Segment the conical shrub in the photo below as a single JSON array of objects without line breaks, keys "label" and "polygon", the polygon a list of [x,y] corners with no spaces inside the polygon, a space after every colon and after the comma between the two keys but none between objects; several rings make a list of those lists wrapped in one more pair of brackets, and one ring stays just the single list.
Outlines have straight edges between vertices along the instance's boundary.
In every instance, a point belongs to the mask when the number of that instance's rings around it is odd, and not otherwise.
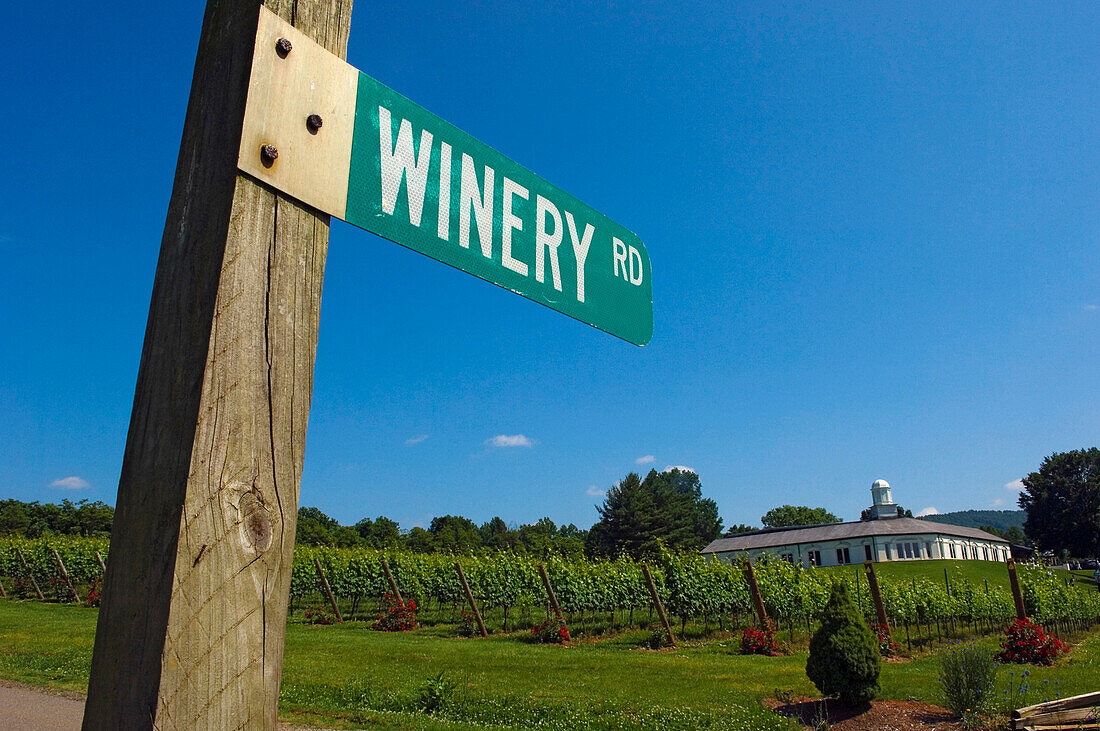
[{"label": "conical shrub", "polygon": [[821,626],[811,639],[806,669],[807,675],[823,695],[837,697],[844,703],[851,706],[863,704],[874,698],[879,690],[878,680],[881,664],[877,638],[868,626],[852,600],[846,583],[838,582],[833,585],[829,601],[824,609]]}]

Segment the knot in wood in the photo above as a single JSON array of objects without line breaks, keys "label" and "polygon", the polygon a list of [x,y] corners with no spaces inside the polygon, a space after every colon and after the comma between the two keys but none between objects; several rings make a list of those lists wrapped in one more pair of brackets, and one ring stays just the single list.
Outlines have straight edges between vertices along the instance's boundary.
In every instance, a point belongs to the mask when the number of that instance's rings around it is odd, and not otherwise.
[{"label": "knot in wood", "polygon": [[285,58],[291,51],[293,47],[290,40],[284,37],[280,37],[276,42],[276,51],[281,58]]},{"label": "knot in wood", "polygon": [[248,492],[241,496],[239,507],[239,512],[242,534],[246,546],[260,552],[268,550],[273,542],[273,522],[267,508],[254,492]]}]

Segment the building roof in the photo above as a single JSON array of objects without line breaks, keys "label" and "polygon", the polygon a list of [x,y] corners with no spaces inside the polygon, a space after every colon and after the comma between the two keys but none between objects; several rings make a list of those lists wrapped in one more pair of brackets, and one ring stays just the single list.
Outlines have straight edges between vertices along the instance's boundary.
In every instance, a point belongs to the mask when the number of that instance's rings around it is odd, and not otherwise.
[{"label": "building roof", "polygon": [[701,553],[712,553],[742,551],[837,540],[847,540],[868,537],[882,537],[934,533],[1009,545],[1005,540],[979,529],[910,518],[890,518],[884,519],[804,526],[766,529],[715,540],[703,549]]}]

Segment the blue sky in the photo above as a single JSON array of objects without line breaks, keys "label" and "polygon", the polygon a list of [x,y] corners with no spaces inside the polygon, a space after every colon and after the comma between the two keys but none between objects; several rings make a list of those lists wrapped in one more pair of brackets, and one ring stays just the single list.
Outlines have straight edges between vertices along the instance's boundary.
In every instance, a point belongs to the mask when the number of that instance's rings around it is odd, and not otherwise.
[{"label": "blue sky", "polygon": [[[646,242],[654,269],[655,337],[640,349],[338,221],[331,232],[301,501],[348,523],[385,513],[407,528],[441,514],[592,525],[601,493],[631,470],[693,467],[727,523],[752,523],[781,503],[821,505],[850,520],[868,503],[873,479],[889,479],[897,501],[915,510],[1014,507],[1013,483],[1050,454],[1100,442],[1100,43],[1100,5],[1084,2],[1019,4],[883,3],[780,5],[713,3],[382,3],[355,10],[348,61],[634,231]],[[97,499],[114,502],[154,271],[179,142],[204,4],[117,3],[108,9],[69,3],[12,7],[0,117],[4,146],[0,179],[0,315],[7,329],[0,353],[0,496],[26,500]]]}]

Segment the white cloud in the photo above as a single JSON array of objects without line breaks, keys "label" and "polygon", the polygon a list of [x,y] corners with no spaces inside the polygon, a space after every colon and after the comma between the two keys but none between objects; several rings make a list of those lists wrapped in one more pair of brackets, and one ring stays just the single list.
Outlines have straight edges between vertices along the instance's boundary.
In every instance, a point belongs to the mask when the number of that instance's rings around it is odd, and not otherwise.
[{"label": "white cloud", "polygon": [[916,517],[922,517],[934,515],[938,515],[940,512],[937,508],[933,506],[929,506],[920,510],[916,515]]},{"label": "white cloud", "polygon": [[654,455],[646,455],[636,459],[635,462],[640,465],[645,464],[650,464],[656,461]]},{"label": "white cloud", "polygon": [[1004,488],[1008,490],[1018,492],[1022,491],[1024,487],[1022,479],[1018,479],[1005,484]]},{"label": "white cloud", "polygon": [[586,493],[588,496],[597,497],[604,497],[607,491],[599,489],[596,485],[592,484],[587,488]]},{"label": "white cloud", "polygon": [[1006,501],[1002,498],[997,498],[993,500],[993,506],[996,507],[1000,507],[1004,505]]},{"label": "white cloud", "polygon": [[493,437],[486,442],[488,445],[501,448],[512,447],[531,447],[534,443],[532,440],[521,434],[513,435],[505,435],[501,434]]},{"label": "white cloud", "polygon": [[51,483],[51,487],[66,489],[73,489],[73,490],[89,488],[90,484],[85,480],[76,476],[70,476],[68,477],[56,480]]},{"label": "white cloud", "polygon": [[413,436],[405,440],[405,445],[413,445],[418,444],[428,439],[428,435],[424,434]]},{"label": "white cloud", "polygon": [[662,472],[669,472],[675,469],[683,471],[688,472],[696,473],[696,470],[691,467],[680,465],[667,465]]},{"label": "white cloud", "polygon": [[1095,311],[1100,310],[1100,305],[1094,304],[1086,304],[1081,307],[1085,311]]}]

